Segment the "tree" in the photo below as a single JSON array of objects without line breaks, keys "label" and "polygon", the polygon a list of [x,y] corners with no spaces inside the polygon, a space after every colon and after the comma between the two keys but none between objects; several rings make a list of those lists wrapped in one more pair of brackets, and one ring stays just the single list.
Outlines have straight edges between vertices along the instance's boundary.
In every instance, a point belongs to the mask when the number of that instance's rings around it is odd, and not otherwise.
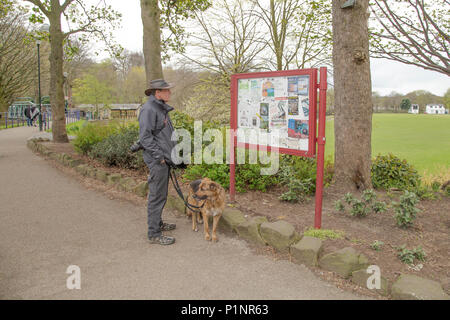
[{"label": "tree", "polygon": [[289,69],[291,65],[300,68],[313,67],[316,65],[328,63],[331,59],[331,6],[328,1],[320,0],[307,1],[299,0],[271,0],[267,2],[252,0],[252,2],[258,6],[259,10],[254,12],[262,22],[263,21],[271,40],[266,40],[266,44],[270,48],[274,55],[274,59],[271,58],[266,60],[272,69],[281,70]]},{"label": "tree", "polygon": [[444,101],[443,102],[446,108],[449,109],[450,109],[450,87],[446,92],[443,98]]},{"label": "tree", "polygon": [[4,111],[13,100],[16,97],[33,86],[36,75],[37,64],[36,51],[34,45],[28,41],[28,30],[23,27],[24,22],[19,13],[12,10],[7,13],[5,8],[5,15],[0,15],[0,110]]},{"label": "tree", "polygon": [[[100,1],[95,5],[89,7],[80,0],[65,0],[61,4],[59,0],[23,0],[34,5],[30,19],[34,23],[43,23],[46,17],[50,23],[50,27],[49,34],[51,47],[50,62],[50,96],[52,107],[52,114],[53,122],[52,126],[53,136],[53,141],[60,143],[68,142],[65,123],[64,78],[63,74],[64,48],[64,43],[68,41],[69,37],[76,34],[81,34],[82,41],[88,41],[88,35],[93,35],[98,37],[108,43],[113,51],[119,49],[110,42],[112,35],[110,29],[114,29],[121,15],[113,10],[110,6],[106,5],[105,1]],[[61,19],[64,17],[69,27],[69,31],[63,33]]]},{"label": "tree", "polygon": [[403,110],[409,110],[411,106],[411,101],[408,99],[403,99],[400,105],[400,109]]},{"label": "tree", "polygon": [[73,95],[76,102],[79,103],[91,104],[95,106],[97,115],[99,114],[100,105],[105,105],[111,102],[111,93],[112,89],[107,85],[103,82],[100,82],[95,76],[91,75],[87,75],[81,79],[76,79],[74,82]]},{"label": "tree", "polygon": [[160,19],[160,10],[158,4],[158,0],[141,0],[141,14],[143,26],[143,49],[145,60],[145,67],[146,71],[147,85],[150,85],[150,81],[154,79],[163,78],[161,54],[161,42]]},{"label": "tree", "polygon": [[372,35],[371,52],[374,57],[385,58],[450,75],[450,28],[448,12],[450,1],[446,0],[389,0],[373,0],[370,7],[376,24],[371,30]]},{"label": "tree", "polygon": [[[163,58],[167,59],[170,48],[176,52],[182,52],[184,49],[183,37],[184,39],[184,29],[180,24],[180,20],[184,20],[190,18],[194,12],[205,10],[210,6],[209,0],[179,0],[175,1],[171,0],[141,0],[141,15],[143,26],[143,49],[145,60],[147,83],[149,85],[151,80],[159,78],[163,78],[162,63]],[[169,29],[167,37],[162,37],[161,29]]]},{"label": "tree", "polygon": [[369,0],[359,0],[354,7],[346,8],[340,8],[345,1],[332,1],[333,29],[333,53],[334,75],[335,105],[335,181],[343,190],[371,188],[371,149],[372,109],[371,78],[369,54],[368,13]]}]

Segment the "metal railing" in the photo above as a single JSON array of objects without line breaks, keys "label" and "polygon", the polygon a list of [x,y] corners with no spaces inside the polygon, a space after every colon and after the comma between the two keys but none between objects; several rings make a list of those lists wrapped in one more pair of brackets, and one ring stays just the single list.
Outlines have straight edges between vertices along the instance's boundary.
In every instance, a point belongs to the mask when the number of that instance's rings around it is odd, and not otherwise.
[{"label": "metal railing", "polygon": [[[23,126],[27,126],[28,124],[27,118],[25,116],[17,117],[10,117],[7,112],[0,112],[0,129],[5,129]],[[65,120],[66,124],[74,123],[81,119],[80,115],[80,111],[76,110],[77,111],[66,111],[65,116]],[[52,115],[51,111],[44,111],[42,114],[42,122],[44,131],[52,128]],[[33,125],[37,125],[39,128],[39,117],[36,117],[33,121]]]},{"label": "metal railing", "polygon": [[28,125],[27,124],[27,120],[26,117],[18,117],[10,118],[8,114],[8,112],[0,112],[0,129],[5,129]]}]

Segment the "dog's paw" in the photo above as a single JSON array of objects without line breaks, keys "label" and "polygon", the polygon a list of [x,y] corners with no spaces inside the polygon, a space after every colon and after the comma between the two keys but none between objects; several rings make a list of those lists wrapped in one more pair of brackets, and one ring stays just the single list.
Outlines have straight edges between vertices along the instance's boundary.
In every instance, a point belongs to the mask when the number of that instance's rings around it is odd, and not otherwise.
[{"label": "dog's paw", "polygon": [[204,238],[205,238],[206,241],[210,241],[211,239],[210,235],[208,234],[206,234]]},{"label": "dog's paw", "polygon": [[218,238],[213,236],[212,239],[213,242],[218,242],[219,239]]},{"label": "dog's paw", "polygon": [[193,229],[194,232],[198,232],[199,231],[198,228]]}]

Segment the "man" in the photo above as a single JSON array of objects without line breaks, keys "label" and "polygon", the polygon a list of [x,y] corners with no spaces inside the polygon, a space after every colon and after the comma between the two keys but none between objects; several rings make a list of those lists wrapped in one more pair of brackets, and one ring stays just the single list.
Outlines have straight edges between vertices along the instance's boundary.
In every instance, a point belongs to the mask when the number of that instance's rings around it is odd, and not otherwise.
[{"label": "man", "polygon": [[24,114],[27,120],[27,126],[32,126],[31,113],[31,107],[29,106],[28,105],[25,109]]},{"label": "man", "polygon": [[175,238],[162,235],[162,231],[168,231],[176,228],[176,224],[164,223],[161,217],[163,209],[167,200],[168,193],[169,171],[169,165],[172,165],[171,154],[172,150],[175,145],[171,139],[174,129],[168,113],[174,109],[166,103],[170,100],[172,86],[162,79],[151,80],[150,88],[144,92],[149,98],[142,108],[139,115],[140,136],[140,143],[144,149],[143,154],[144,160],[148,167],[150,172],[148,182],[149,186],[148,207],[148,236],[150,243],[154,243],[164,245],[169,245],[175,243]]}]

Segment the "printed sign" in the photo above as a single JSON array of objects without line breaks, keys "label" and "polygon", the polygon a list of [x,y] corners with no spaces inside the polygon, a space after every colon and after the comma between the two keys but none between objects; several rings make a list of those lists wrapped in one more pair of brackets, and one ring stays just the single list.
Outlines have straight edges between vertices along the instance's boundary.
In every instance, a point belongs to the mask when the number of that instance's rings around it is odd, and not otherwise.
[{"label": "printed sign", "polygon": [[[267,146],[294,150],[309,153],[310,147],[314,142],[315,132],[311,132],[311,122],[316,120],[310,118],[312,85],[313,81],[311,72],[303,72],[299,70],[298,75],[291,71],[283,72],[264,73],[271,76],[255,78],[260,74],[254,73],[254,77],[239,78],[237,74],[237,102],[236,115],[238,133],[237,138],[238,144],[244,144],[259,145],[258,134],[265,134],[269,136]],[[286,72],[290,75],[282,75]]]}]

